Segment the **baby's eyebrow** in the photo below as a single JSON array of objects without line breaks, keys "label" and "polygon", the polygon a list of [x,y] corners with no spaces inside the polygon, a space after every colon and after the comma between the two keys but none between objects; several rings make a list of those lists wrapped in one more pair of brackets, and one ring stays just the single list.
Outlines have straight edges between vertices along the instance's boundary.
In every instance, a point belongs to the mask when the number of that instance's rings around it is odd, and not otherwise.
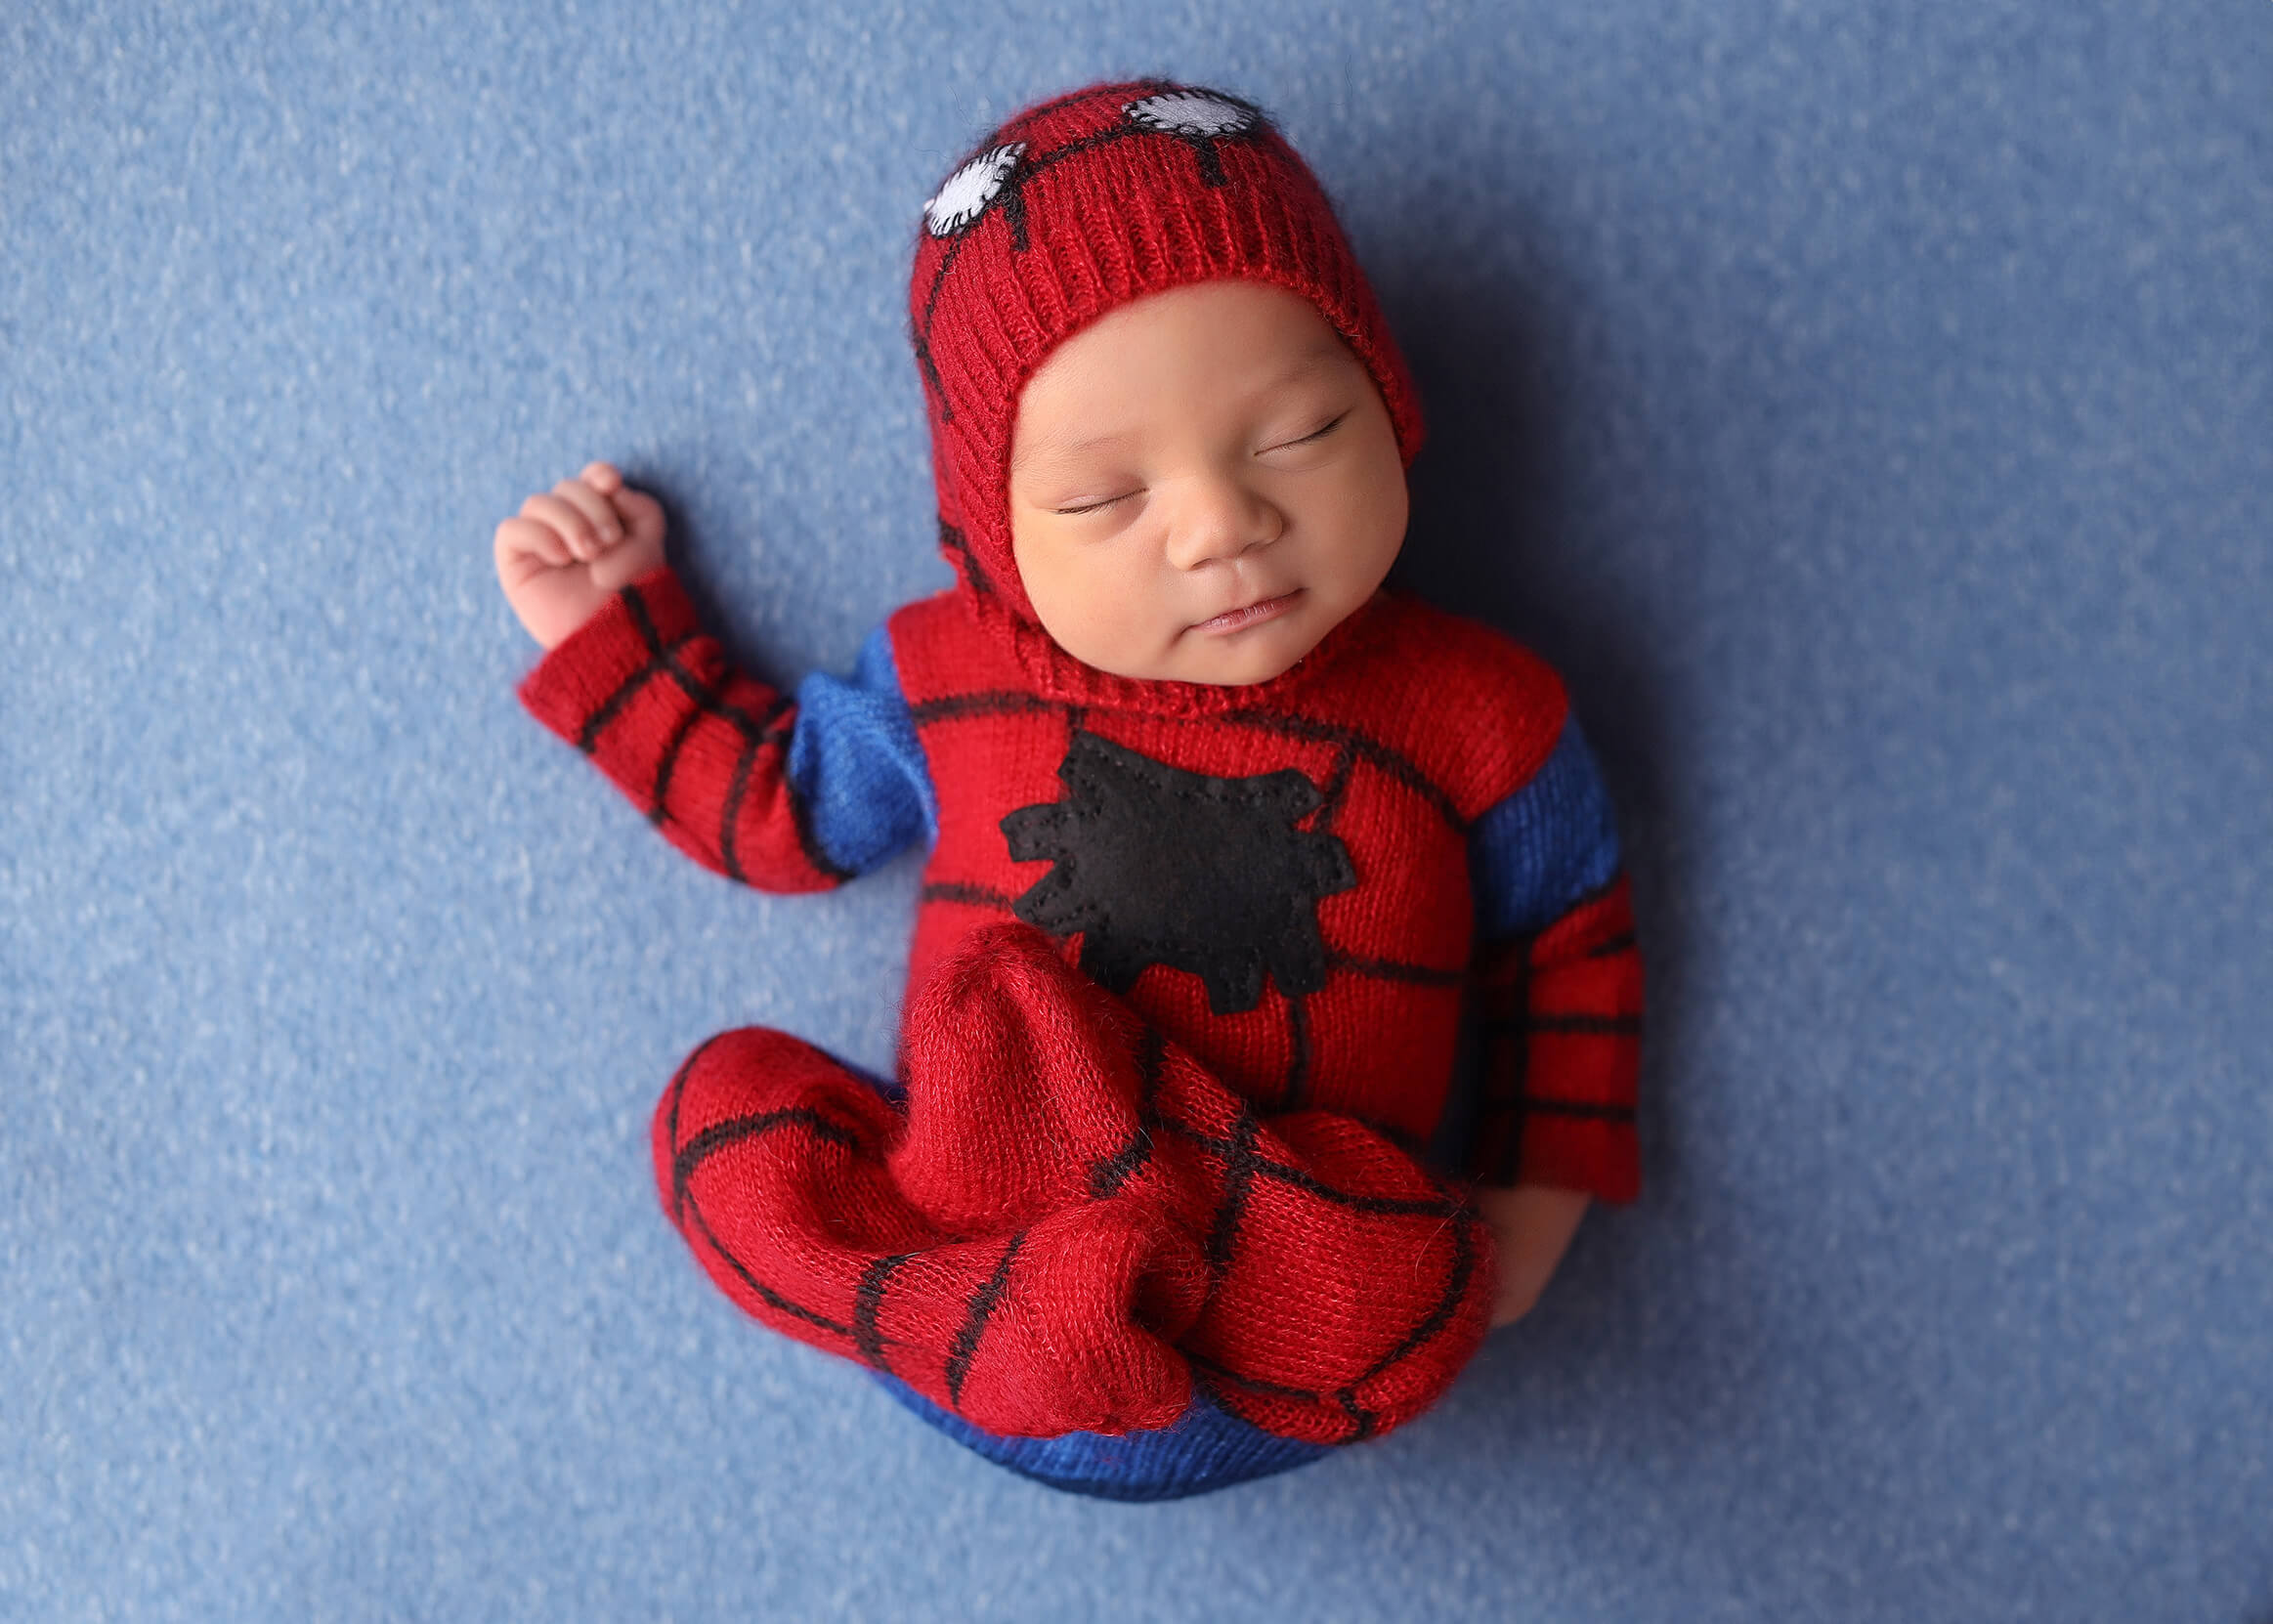
[{"label": "baby's eyebrow", "polygon": [[1044,438],[1018,445],[1013,451],[1012,467],[1023,467],[1042,462],[1055,463],[1069,461],[1085,452],[1118,444],[1130,437],[1126,431],[1110,431],[1078,438]]},{"label": "baby's eyebrow", "polygon": [[[1013,448],[1010,466],[1013,471],[1028,471],[1039,465],[1054,465],[1073,462],[1084,453],[1113,447],[1133,437],[1134,430],[1112,430],[1093,435],[1038,438],[1030,441],[1019,434]],[[1329,334],[1307,346],[1302,353],[1252,392],[1256,397],[1265,396],[1301,381],[1325,368],[1346,362],[1362,366],[1340,336]]]},{"label": "baby's eyebrow", "polygon": [[1298,380],[1329,363],[1337,363],[1345,359],[1355,361],[1354,355],[1339,336],[1330,334],[1319,337],[1271,380],[1273,387]]}]

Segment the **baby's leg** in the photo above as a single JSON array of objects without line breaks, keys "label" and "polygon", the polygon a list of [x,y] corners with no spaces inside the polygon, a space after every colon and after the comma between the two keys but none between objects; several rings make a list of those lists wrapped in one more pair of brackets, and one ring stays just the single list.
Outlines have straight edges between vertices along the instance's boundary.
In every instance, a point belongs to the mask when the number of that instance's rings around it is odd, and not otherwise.
[{"label": "baby's leg", "polygon": [[1280,1435],[1335,1444],[1382,1432],[1421,1412],[1442,1392],[1480,1344],[1487,1326],[1493,1275],[1488,1230],[1461,1195],[1383,1135],[1349,1118],[1312,1110],[1268,1118],[1071,966],[1038,930],[1008,922],[967,936],[909,1008],[904,1042],[911,1115],[908,1137],[892,1157],[902,1189],[957,1221],[988,1220],[998,1191],[980,1169],[1001,1168],[1000,1192],[1071,1212],[1142,1200],[1181,1232],[1200,1258],[1205,1289],[1197,1317],[1173,1337],[1222,1406]]},{"label": "baby's leg", "polygon": [[964,1131],[920,1111],[923,1138],[864,1080],[812,1047],[783,1033],[751,1027],[714,1038],[688,1059],[659,1104],[654,1131],[655,1165],[665,1208],[711,1277],[743,1307],[779,1331],[892,1374],[984,1429],[1003,1434],[1051,1435],[1076,1430],[1117,1432],[1168,1425],[1188,1401],[1189,1372],[1167,1340],[1190,1322],[1206,1287],[1197,1249],[1144,1198],[1062,1201],[1048,1155],[1050,1125],[1029,1111],[1023,1125],[988,1118]]}]

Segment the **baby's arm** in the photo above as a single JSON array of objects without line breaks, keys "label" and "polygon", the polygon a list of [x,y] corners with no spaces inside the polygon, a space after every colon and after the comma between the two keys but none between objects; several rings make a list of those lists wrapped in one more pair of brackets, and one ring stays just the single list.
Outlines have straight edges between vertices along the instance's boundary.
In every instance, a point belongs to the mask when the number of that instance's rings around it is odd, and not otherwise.
[{"label": "baby's arm", "polygon": [[1504,1324],[1528,1311],[1559,1262],[1592,1196],[1624,1203],[1639,1193],[1639,1159],[1635,1129],[1643,978],[1621,856],[1606,791],[1574,720],[1566,717],[1557,748],[1528,783],[1479,820],[1470,841],[1477,881],[1486,1055],[1484,1108],[1471,1170],[1482,1185],[1477,1198],[1499,1242],[1500,1279],[1493,1323]]},{"label": "baby's arm", "polygon": [[925,831],[930,791],[883,636],[872,638],[854,682],[812,676],[792,697],[732,668],[718,643],[701,630],[684,589],[663,561],[663,510],[603,462],[529,501],[497,530],[495,551],[500,581],[523,625],[550,651],[521,686],[522,700],[538,719],[588,755],[677,847],[730,878],[772,891],[823,889],[878,864]]}]

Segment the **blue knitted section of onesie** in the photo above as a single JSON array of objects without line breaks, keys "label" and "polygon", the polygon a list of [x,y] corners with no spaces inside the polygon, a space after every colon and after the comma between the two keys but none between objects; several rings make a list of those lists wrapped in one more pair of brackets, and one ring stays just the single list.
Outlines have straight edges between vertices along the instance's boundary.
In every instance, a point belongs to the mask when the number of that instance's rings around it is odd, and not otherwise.
[{"label": "blue knitted section of onesie", "polygon": [[896,1379],[877,1372],[876,1380],[905,1406],[954,1439],[999,1465],[1055,1489],[1105,1499],[1139,1502],[1186,1497],[1289,1470],[1328,1454],[1333,1447],[1278,1437],[1230,1415],[1197,1391],[1184,1413],[1168,1428],[1117,1435],[1078,1432],[1048,1438],[999,1436],[985,1432],[928,1400]]},{"label": "blue knitted section of onesie", "polygon": [[1471,828],[1469,845],[1478,941],[1489,942],[1537,932],[1611,880],[1621,862],[1611,804],[1574,715],[1568,715],[1551,756],[1525,785],[1487,810]]},{"label": "blue knitted section of onesie", "polygon": [[937,833],[936,799],[907,703],[902,693],[886,630],[879,625],[863,643],[851,681],[816,672],[797,685],[797,718],[787,753],[787,775],[824,853],[841,869],[857,875],[876,868],[921,837],[928,842]]}]

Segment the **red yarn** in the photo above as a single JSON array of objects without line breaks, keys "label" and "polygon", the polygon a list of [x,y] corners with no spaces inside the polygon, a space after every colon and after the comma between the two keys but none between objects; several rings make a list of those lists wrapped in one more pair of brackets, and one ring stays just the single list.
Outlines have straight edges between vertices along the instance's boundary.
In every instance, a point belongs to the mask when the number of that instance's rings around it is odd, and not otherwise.
[{"label": "red yarn", "polygon": [[[1473,949],[1465,838],[1472,822],[1536,774],[1565,723],[1562,686],[1535,658],[1480,627],[1391,596],[1347,624],[1339,652],[1235,709],[1136,709],[1049,698],[1024,683],[1019,662],[945,593],[893,616],[894,663],[938,793],[939,834],[926,866],[904,1028],[905,1126],[864,1081],[797,1039],[756,1029],[724,1034],[691,1058],[658,1109],[656,1154],[666,1206],[714,1279],[753,1315],[812,1345],[881,1366],[990,1432],[1039,1435],[1149,1429],[1176,1419],[1195,1378],[1225,1407],[1281,1435],[1338,1443],[1392,1428],[1427,1406],[1477,1344],[1490,1291],[1489,1242],[1456,1196],[1410,1155],[1441,1115]],[[1038,933],[1006,918],[1055,865],[1015,855],[1007,829],[1080,806],[1061,771],[1078,748],[1132,751],[1143,772],[1304,781],[1317,807],[1242,854],[1340,842],[1354,884],[1325,874],[1315,909],[1323,980],[1306,989],[1265,980],[1252,1006],[1218,1011],[1204,976],[1153,962],[1116,998],[1068,967]],[[522,690],[535,713],[580,747],[684,849],[717,870],[773,889],[812,889],[842,877],[813,840],[782,767],[797,712],[786,695],[731,670],[667,571],[637,581],[547,659]],[[1511,942],[1486,968],[1495,1097],[1479,1173],[1499,1182],[1521,1175],[1629,1199],[1637,1176],[1632,1107],[1642,984],[1622,881],[1533,939]],[[1085,956],[1120,900],[1172,880],[1138,849],[1076,853],[1104,909],[1062,949]]]},{"label": "red yarn", "polygon": [[931,428],[943,548],[981,612],[1034,626],[1034,616],[1012,561],[1008,514],[1008,464],[1017,400],[1026,381],[1057,345],[1099,316],[1142,296],[1211,279],[1252,279],[1283,287],[1313,304],[1372,372],[1408,464],[1423,439],[1420,406],[1405,363],[1316,178],[1260,110],[1225,95],[1152,80],[1096,85],[1022,111],[988,137],[935,197],[916,251],[910,314]]},{"label": "red yarn", "polygon": [[[785,1333],[888,1372],[989,1432],[1023,1435],[1158,1429],[1179,1418],[1197,1381],[1219,1404],[1277,1435],[1334,1444],[1390,1431],[1445,1389],[1482,1338],[1492,1292],[1491,1237],[1471,1207],[1414,1154],[1443,1113],[1464,990],[1480,967],[1493,1081],[1477,1172],[1632,1197],[1638,1175],[1632,1110],[1642,982],[1623,879],[1476,965],[1467,840],[1478,820],[1538,773],[1566,722],[1562,685],[1535,658],[1480,627],[1388,596],[1346,620],[1290,672],[1250,688],[1131,681],[1090,669],[1040,628],[1011,559],[1007,476],[1019,391],[1053,348],[1132,299],[1213,278],[1260,279],[1308,300],[1370,369],[1408,463],[1423,434],[1411,379],[1315,178],[1256,108],[1222,94],[1147,81],[1095,86],[1022,112],[988,138],[931,200],[911,284],[911,318],[931,426],[942,536],[959,587],[892,617],[891,655],[937,800],[902,1039],[906,1111],[801,1040],[755,1028],[722,1034],[690,1056],[657,1109],[653,1148],[665,1205],[710,1275],[745,1308]],[[790,698],[730,669],[667,574],[659,571],[561,646],[523,689],[532,709],[589,753],[683,849],[734,877],[774,889],[812,889],[848,877],[821,847],[783,767],[797,713]]]},{"label": "red yarn", "polygon": [[1387,1138],[1348,1118],[1311,1110],[1266,1118],[1059,959],[1041,932],[1009,922],[970,933],[908,1009],[904,1122],[860,1079],[800,1041],[758,1028],[727,1034],[697,1050],[664,1097],[655,1121],[655,1160],[665,1206],[711,1276],[743,1307],[780,1331],[888,1372],[986,1430],[1009,1436],[1166,1427],[1187,1404],[1194,1367],[1220,1403],[1278,1435],[1335,1444],[1384,1432],[1422,1412],[1449,1385],[1484,1334],[1493,1285],[1489,1234],[1464,1201]]}]

